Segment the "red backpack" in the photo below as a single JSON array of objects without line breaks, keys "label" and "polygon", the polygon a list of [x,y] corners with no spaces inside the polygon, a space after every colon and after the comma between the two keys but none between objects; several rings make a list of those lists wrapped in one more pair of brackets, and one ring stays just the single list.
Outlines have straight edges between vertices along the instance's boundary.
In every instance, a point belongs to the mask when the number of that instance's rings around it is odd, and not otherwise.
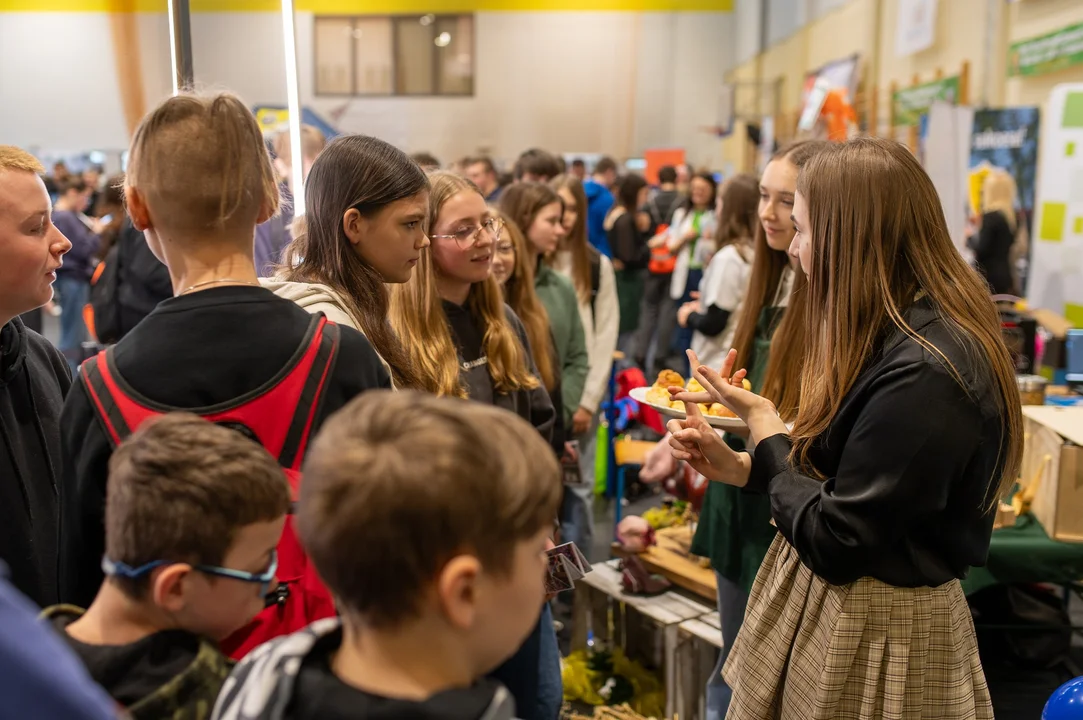
[{"label": "red backpack", "polygon": [[[189,410],[161,405],[136,394],[117,373],[112,347],[102,351],[82,364],[85,382],[99,419],[114,448],[149,418],[177,410],[192,412],[212,422],[231,427],[256,440],[279,460],[289,481],[294,503],[297,499],[301,475],[299,471],[326,383],[338,354],[339,328],[321,315],[315,315],[303,342],[286,368],[262,387],[232,401],[214,406]],[[333,599],[310,563],[297,538],[291,513],[288,517],[278,547],[278,586],[268,599],[268,606],[250,623],[222,643],[223,652],[237,659],[266,641],[301,629],[312,622],[336,614]]]}]

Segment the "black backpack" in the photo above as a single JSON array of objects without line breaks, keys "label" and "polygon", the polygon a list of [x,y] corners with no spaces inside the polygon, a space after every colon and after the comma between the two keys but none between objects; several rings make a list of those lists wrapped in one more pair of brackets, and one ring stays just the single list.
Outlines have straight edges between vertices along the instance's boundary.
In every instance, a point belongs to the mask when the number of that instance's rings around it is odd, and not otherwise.
[{"label": "black backpack", "polygon": [[89,298],[94,320],[94,333],[99,343],[105,345],[116,343],[120,339],[121,333],[120,311],[117,297],[120,257],[119,251],[120,243],[116,241],[95,270],[91,283]]}]

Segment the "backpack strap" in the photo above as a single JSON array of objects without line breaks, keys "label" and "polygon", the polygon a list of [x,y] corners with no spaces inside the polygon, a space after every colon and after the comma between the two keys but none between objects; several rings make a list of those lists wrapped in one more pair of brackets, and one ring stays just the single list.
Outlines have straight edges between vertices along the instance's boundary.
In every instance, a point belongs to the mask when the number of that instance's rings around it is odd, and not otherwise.
[{"label": "backpack strap", "polygon": [[114,447],[125,439],[150,417],[179,410],[196,414],[214,423],[245,426],[285,469],[299,470],[315,419],[322,404],[324,389],[337,359],[340,335],[338,326],[328,321],[321,313],[313,315],[305,340],[286,367],[263,386],[244,396],[216,406],[200,408],[175,408],[155,403],[125,386],[117,374],[111,347],[86,361],[82,367],[85,385],[102,427]]},{"label": "backpack strap", "polygon": [[340,341],[340,327],[322,317],[321,326],[322,332],[319,337],[314,339],[313,343],[319,343],[309,374],[297,403],[295,412],[290,424],[279,459],[281,465],[288,469],[299,470],[315,420],[323,401],[324,389],[336,363]]},{"label": "backpack strap", "polygon": [[97,411],[96,415],[111,444],[114,448],[130,435],[133,429],[117,402],[117,397],[123,395],[108,370],[107,354],[112,352],[112,347],[101,351],[95,356],[84,361],[80,368],[86,390]]}]

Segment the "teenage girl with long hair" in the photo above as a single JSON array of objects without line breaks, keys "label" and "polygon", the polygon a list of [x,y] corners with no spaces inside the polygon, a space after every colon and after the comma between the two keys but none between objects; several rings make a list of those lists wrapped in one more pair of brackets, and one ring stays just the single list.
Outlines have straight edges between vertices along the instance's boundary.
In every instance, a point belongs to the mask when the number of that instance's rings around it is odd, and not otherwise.
[{"label": "teenage girl with long hair", "polygon": [[523,323],[540,379],[551,395],[559,388],[559,360],[557,356],[547,311],[534,289],[534,265],[525,239],[517,225],[500,210],[491,207],[493,215],[501,220],[500,238],[495,245],[491,272],[498,285],[502,288],[505,302]]},{"label": "teenage girl with long hair", "polygon": [[[588,203],[582,184],[572,175],[562,175],[550,182],[563,203],[562,223],[565,232],[557,251],[548,258],[552,267],[570,279],[575,289],[588,352],[589,369],[579,406],[572,415],[569,436],[577,438],[579,447],[578,459],[580,483],[566,487],[561,515],[565,538],[575,542],[589,557],[593,536],[592,509],[600,404],[607,389],[614,351],[617,347],[621,321],[617,281],[612,262],[589,243],[587,229]],[[619,246],[614,235],[609,234],[610,246],[615,251]]]},{"label": "teenage girl with long hair", "polygon": [[648,190],[647,182],[640,174],[628,173],[618,181],[614,205],[607,215],[604,224],[614,264],[620,313],[620,326],[621,346],[625,347],[638,326],[641,301],[645,287],[645,278],[649,255],[646,234],[639,229],[636,217],[638,210],[646,205]]},{"label": "teenage girl with long hair", "polygon": [[[717,221],[714,211],[714,205],[717,192],[717,183],[711,173],[697,173],[691,178],[688,195],[684,203],[675,210],[668,232],[660,239],[677,259],[671,279],[670,296],[676,310],[693,299],[691,294],[698,290],[706,266],[715,251],[715,237]],[[670,341],[677,318],[675,313],[663,318],[664,328],[659,334],[655,351],[655,365],[663,366],[670,349]],[[680,351],[679,361],[684,364],[683,354],[691,345],[692,330],[685,328],[678,328],[672,344]]]},{"label": "teenage girl with long hair", "polygon": [[809,277],[803,320],[810,330],[796,421],[791,432],[768,399],[731,385],[734,352],[717,373],[693,360],[707,393],[678,393],[678,399],[721,401],[747,422],[754,453],[735,453],[705,427],[694,405],[688,404],[690,419],[672,423],[674,452],[712,479],[766,497],[778,532],[755,581],[744,624],[723,671],[734,692],[728,718],[993,718],[992,708],[978,653],[972,618],[960,583],[971,567],[985,565],[996,505],[1018,477],[1023,439],[1021,409],[1012,360],[1002,339],[999,318],[983,284],[954,248],[935,187],[908,149],[890,140],[862,138],[829,148],[811,158],[799,177],[793,211],[796,233],[790,250]]},{"label": "teenage girl with long hair", "polygon": [[720,189],[716,206],[716,215],[719,219],[716,239],[717,251],[708,265],[700,285],[698,298],[682,306],[677,312],[678,325],[693,329],[692,348],[703,363],[718,367],[731,346],[736,330],[738,310],[747,290],[754,250],[754,239],[759,223],[757,215],[759,196],[759,185],[756,177],[749,174],[739,174],[725,182]]},{"label": "teenage girl with long hair", "polygon": [[396,387],[421,388],[426,380],[414,368],[408,352],[388,321],[390,299],[386,285],[406,283],[429,243],[424,227],[428,214],[429,180],[405,153],[379,139],[358,135],[336,137],[314,161],[304,188],[308,214],[294,225],[294,239],[282,254],[285,261],[275,279],[261,281],[264,286],[312,313],[321,312],[332,321],[362,331],[385,362]]},{"label": "teenage girl with long hair", "polygon": [[[576,294],[588,352],[589,369],[579,406],[572,415],[572,430],[576,437],[588,433],[597,414],[599,405],[606,391],[613,353],[616,349],[620,323],[616,283],[612,262],[590,245],[587,234],[587,199],[581,182],[572,175],[560,175],[551,182],[563,204],[562,224],[565,232],[556,251],[547,259],[551,266],[572,281]],[[582,452],[581,459],[588,453]]]},{"label": "teenage girl with long hair", "polygon": [[563,207],[558,194],[547,185],[536,183],[516,183],[504,191],[501,200],[501,209],[521,230],[531,246],[535,268],[535,290],[547,311],[558,357],[564,428],[572,427],[573,413],[579,406],[589,368],[589,359],[575,289],[569,280],[551,268],[544,259],[556,251],[565,233],[561,221]]},{"label": "teenage girl with long hair", "polygon": [[[513,311],[504,302],[501,288],[491,273],[493,253],[500,234],[501,220],[488,208],[479,190],[469,181],[451,173],[438,171],[430,175],[431,187],[427,225],[432,245],[422,255],[412,279],[392,288],[391,322],[406,346],[426,390],[437,394],[464,397],[510,409],[531,422],[547,440],[551,437],[555,414],[548,394],[539,381],[525,329]],[[548,604],[544,605],[537,628],[521,649],[494,673],[513,693],[521,717],[537,720],[553,720],[560,707],[559,653],[552,652],[557,645]]]},{"label": "teenage girl with long hair", "polygon": [[[754,390],[774,402],[784,420],[792,421],[796,416],[804,354],[809,333],[801,313],[805,279],[797,263],[787,252],[795,232],[791,218],[798,171],[819,151],[828,146],[824,142],[804,141],[782,148],[766,166],[759,184],[759,203],[753,262],[747,291],[737,314],[737,329],[733,346]],[[692,546],[693,553],[709,558],[716,575],[723,645],[717,672],[713,673],[707,687],[707,711],[709,720],[722,720],[732,695],[720,672],[741,626],[748,597],[757,572],[773,540],[776,531],[770,523],[770,506],[765,498],[746,494],[724,483],[709,482]],[[644,470],[648,479],[666,476],[674,471],[664,455],[671,455],[664,441],[652,453]],[[744,446],[742,439],[727,433],[725,441],[738,450]]]}]

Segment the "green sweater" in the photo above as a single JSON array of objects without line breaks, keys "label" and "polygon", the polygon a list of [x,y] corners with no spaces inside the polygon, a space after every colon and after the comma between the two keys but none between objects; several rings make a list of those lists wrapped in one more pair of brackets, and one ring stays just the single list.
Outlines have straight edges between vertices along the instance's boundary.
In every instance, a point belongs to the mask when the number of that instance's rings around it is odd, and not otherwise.
[{"label": "green sweater", "polygon": [[541,262],[535,274],[535,289],[548,314],[561,374],[561,396],[565,426],[570,427],[571,418],[579,406],[589,368],[588,354],[583,327],[579,314],[577,296],[572,282]]}]

